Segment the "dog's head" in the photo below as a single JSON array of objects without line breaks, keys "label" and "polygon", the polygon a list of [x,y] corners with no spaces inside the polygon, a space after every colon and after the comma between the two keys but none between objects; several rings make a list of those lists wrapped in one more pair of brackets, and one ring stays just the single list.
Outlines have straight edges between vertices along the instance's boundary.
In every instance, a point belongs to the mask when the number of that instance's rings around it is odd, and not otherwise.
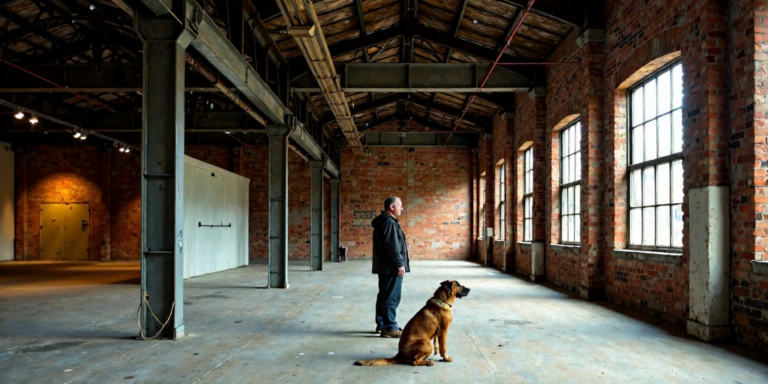
[{"label": "dog's head", "polygon": [[443,291],[446,297],[450,299],[459,298],[463,298],[469,294],[470,289],[462,285],[457,281],[446,280],[446,281],[441,282],[441,286],[437,291]]}]

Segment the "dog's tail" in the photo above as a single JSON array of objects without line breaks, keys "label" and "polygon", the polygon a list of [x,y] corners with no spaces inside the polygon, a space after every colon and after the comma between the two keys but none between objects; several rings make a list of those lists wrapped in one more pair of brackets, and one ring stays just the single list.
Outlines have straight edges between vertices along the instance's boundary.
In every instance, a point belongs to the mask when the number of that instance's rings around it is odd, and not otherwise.
[{"label": "dog's tail", "polygon": [[396,364],[402,362],[402,360],[399,353],[392,358],[385,358],[368,360],[362,359],[356,361],[354,365],[365,366],[376,366],[391,365]]}]

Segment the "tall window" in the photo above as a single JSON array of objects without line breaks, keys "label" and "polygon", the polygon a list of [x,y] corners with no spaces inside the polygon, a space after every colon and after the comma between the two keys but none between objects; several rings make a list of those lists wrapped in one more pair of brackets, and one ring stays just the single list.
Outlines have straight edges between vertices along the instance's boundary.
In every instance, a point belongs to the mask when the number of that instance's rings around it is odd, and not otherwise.
[{"label": "tall window", "polygon": [[533,148],[530,148],[524,151],[524,187],[523,206],[524,210],[523,225],[523,241],[532,241],[533,195]]},{"label": "tall window", "polygon": [[630,91],[630,114],[629,200],[630,204],[629,219],[629,245],[650,248],[681,248],[683,227],[682,208],[683,199],[682,118],[682,65],[678,62],[659,70]]},{"label": "tall window", "polygon": [[581,123],[578,121],[561,131],[560,138],[561,147],[560,150],[560,168],[561,172],[560,185],[561,217],[561,243],[575,243],[580,242],[580,211],[581,165]]},{"label": "tall window", "polygon": [[505,221],[506,209],[505,202],[506,190],[505,186],[506,176],[505,163],[503,163],[500,168],[499,176],[500,194],[500,199],[499,211],[500,215],[499,224],[498,239],[505,240],[505,235],[506,219]]},{"label": "tall window", "polygon": [[480,180],[481,186],[481,194],[480,198],[481,202],[480,225],[480,238],[486,238],[486,224],[485,226],[486,218],[485,208],[486,194],[486,179],[483,173]]}]

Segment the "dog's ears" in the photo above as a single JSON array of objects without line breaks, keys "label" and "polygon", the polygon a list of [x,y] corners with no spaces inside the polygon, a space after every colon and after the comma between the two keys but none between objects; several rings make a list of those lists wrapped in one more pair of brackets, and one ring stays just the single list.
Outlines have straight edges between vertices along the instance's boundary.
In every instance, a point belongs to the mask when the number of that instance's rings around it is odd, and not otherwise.
[{"label": "dog's ears", "polygon": [[453,288],[453,284],[451,281],[447,280],[442,282],[441,281],[441,286],[446,292],[450,294]]}]

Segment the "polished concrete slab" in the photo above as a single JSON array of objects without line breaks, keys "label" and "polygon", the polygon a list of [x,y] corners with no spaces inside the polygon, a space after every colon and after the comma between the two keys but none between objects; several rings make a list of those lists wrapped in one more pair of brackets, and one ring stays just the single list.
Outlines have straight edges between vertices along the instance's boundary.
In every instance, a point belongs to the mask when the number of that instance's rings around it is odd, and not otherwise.
[{"label": "polished concrete slab", "polygon": [[731,344],[708,344],[686,336],[685,330],[604,302],[588,302],[549,286],[534,283],[468,262],[444,261],[415,261],[405,280],[403,299],[397,315],[402,325],[423,306],[442,280],[455,279],[472,289],[470,295],[456,303],[447,347],[454,363],[441,362],[438,355],[435,367],[390,366],[361,368],[352,364],[359,358],[392,357],[397,351],[397,339],[381,339],[374,334],[373,305],[377,288],[376,277],[370,274],[370,261],[351,261],[339,264],[325,263],[325,272],[308,272],[309,263],[290,262],[289,290],[265,289],[267,274],[265,262],[185,281],[185,323],[188,336],[178,341],[161,340],[137,341],[136,309],[139,303],[139,263],[116,262],[108,263],[0,262],[0,383],[354,383],[480,382],[485,383],[692,383],[768,383],[768,362],[764,353]]}]

